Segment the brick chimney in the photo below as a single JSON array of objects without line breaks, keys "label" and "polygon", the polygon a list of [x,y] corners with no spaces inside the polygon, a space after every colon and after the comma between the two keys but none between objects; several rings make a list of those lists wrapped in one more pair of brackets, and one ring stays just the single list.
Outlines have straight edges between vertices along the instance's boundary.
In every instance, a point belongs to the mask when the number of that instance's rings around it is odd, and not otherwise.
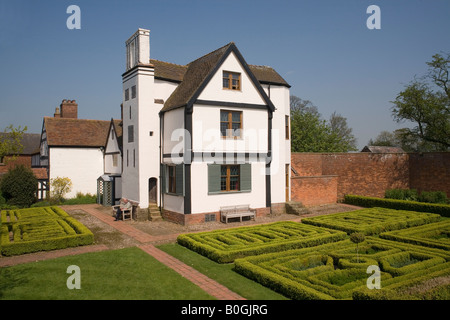
[{"label": "brick chimney", "polygon": [[[77,119],[78,117],[78,105],[75,100],[68,100],[64,99],[61,104],[60,107],[60,117],[63,118],[72,118]],[[56,111],[55,113],[55,118],[56,116]]]}]

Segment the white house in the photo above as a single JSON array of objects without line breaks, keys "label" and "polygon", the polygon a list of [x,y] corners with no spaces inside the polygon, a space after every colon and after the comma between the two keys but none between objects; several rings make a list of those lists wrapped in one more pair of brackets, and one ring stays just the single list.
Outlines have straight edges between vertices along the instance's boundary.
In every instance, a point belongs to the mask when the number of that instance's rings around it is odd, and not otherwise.
[{"label": "white house", "polygon": [[[120,174],[121,169],[119,161],[115,169],[111,166],[105,166],[104,153],[105,147],[112,125],[118,127],[120,120],[110,121],[78,119],[78,106],[75,100],[63,100],[59,108],[57,108],[54,117],[44,117],[41,136],[40,151],[40,165],[48,169],[48,180],[59,177],[68,177],[72,182],[73,186],[71,192],[66,195],[66,198],[76,197],[77,192],[95,194],[97,193],[97,179],[105,173],[116,174]],[[113,149],[107,149],[111,157],[115,150]],[[109,156],[105,154],[105,159]]]},{"label": "white house", "polygon": [[122,196],[140,202],[140,208],[145,209],[153,202],[161,207],[163,217],[183,224],[187,224],[219,219],[218,214],[222,206],[247,204],[261,215],[284,210],[284,205],[290,194],[290,170],[289,85],[272,67],[248,65],[234,43],[230,43],[184,66],[150,59],[149,30],[140,29],[126,41],[126,71],[123,75],[123,153]]}]

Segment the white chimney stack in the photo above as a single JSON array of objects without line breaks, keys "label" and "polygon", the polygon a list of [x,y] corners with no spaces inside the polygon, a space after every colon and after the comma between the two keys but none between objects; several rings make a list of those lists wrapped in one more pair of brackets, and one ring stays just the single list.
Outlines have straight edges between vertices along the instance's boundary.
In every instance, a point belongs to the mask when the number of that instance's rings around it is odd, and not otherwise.
[{"label": "white chimney stack", "polygon": [[139,64],[147,65],[150,64],[150,41],[149,37],[150,33],[150,30],[139,28],[126,42],[126,69],[127,71]]}]

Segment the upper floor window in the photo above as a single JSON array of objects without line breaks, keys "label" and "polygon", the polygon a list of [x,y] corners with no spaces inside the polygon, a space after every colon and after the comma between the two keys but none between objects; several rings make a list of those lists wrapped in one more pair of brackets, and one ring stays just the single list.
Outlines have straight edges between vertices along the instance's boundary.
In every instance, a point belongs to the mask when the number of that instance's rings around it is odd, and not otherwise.
[{"label": "upper floor window", "polygon": [[290,121],[289,116],[286,115],[285,118],[285,139],[288,140],[289,138],[289,134],[290,130],[289,127]]},{"label": "upper floor window", "polygon": [[232,138],[236,139],[241,137],[242,125],[242,111],[232,111],[220,110],[220,123],[221,137],[226,138]]},{"label": "upper floor window", "polygon": [[125,92],[125,101],[128,101],[129,99],[129,89],[126,89]]},{"label": "upper floor window", "polygon": [[232,72],[224,71],[223,74],[223,87],[224,89],[237,90],[241,90],[241,74]]},{"label": "upper floor window", "polygon": [[130,143],[134,142],[134,127],[133,125],[129,125],[128,128],[128,142]]},{"label": "upper floor window", "polygon": [[136,98],[136,86],[132,86],[131,89],[131,97],[132,99]]}]

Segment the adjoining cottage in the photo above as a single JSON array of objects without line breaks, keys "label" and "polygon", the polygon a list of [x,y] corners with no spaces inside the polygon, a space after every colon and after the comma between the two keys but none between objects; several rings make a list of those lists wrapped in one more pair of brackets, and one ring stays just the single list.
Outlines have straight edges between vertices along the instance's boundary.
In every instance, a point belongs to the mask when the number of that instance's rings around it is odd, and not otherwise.
[{"label": "adjoining cottage", "polygon": [[105,173],[104,167],[104,152],[108,137],[111,131],[111,125],[118,127],[121,120],[110,120],[112,121],[78,119],[78,105],[75,100],[63,100],[59,108],[57,108],[54,117],[44,117],[43,122],[40,147],[40,165],[48,169],[48,177],[49,181],[54,178],[61,177],[66,177],[70,178],[73,184],[72,191],[65,196],[68,198],[76,197],[77,192],[95,194],[97,193],[97,179]]}]

